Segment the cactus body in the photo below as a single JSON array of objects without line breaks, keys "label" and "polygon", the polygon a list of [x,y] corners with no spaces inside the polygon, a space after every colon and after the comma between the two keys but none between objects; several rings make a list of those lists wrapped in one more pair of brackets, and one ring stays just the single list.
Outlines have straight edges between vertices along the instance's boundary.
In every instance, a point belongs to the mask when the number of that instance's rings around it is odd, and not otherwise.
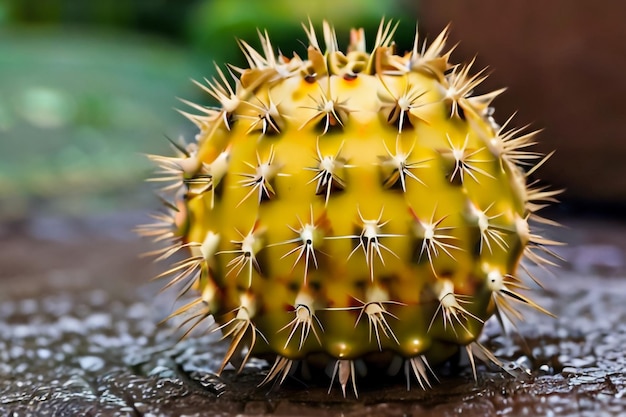
[{"label": "cactus body", "polygon": [[284,379],[297,361],[320,357],[330,361],[344,393],[347,385],[355,386],[355,361],[404,359],[405,371],[425,387],[432,365],[443,362],[463,346],[472,355],[499,362],[476,341],[486,320],[494,314],[520,319],[519,304],[542,309],[520,292],[525,286],[517,271],[523,257],[544,264],[545,245],[553,243],[530,231],[529,224],[542,204],[557,193],[526,184],[525,166],[539,165],[543,155],[528,150],[535,134],[496,125],[489,104],[502,90],[478,96],[472,92],[486,76],[471,73],[471,65],[450,65],[444,30],[429,47],[416,41],[413,50],[401,56],[394,52],[391,24],[382,22],[371,53],[366,50],[363,32],[353,30],[347,54],[339,51],[332,27],[324,23],[324,50],[311,26],[305,27],[309,43],[307,58],[276,56],[267,34],[261,34],[262,53],[242,41],[241,46],[250,67],[218,70],[218,77],[199,85],[220,104],[217,108],[191,104],[199,114],[184,113],[200,130],[192,142],[178,146],[178,157],[151,156],[162,168],[156,180],[165,182],[164,191],[174,197],[170,215],[158,216],[159,222],[143,228],[143,233],[172,244],[159,253],[162,259],[184,250],[192,254],[161,274],[170,278],[169,286],[180,285],[183,292],[196,291],[199,297],[173,314],[190,316],[191,327],[212,315],[231,344],[221,369],[248,348],[242,363],[251,355],[272,355],[277,358],[265,381]]}]

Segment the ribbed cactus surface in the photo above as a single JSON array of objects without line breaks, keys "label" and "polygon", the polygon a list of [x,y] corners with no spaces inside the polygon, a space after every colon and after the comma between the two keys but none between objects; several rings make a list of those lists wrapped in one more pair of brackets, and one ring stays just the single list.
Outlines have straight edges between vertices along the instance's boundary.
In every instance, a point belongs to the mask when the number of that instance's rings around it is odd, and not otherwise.
[{"label": "ribbed cactus surface", "polygon": [[141,232],[170,244],[158,253],[161,259],[184,253],[189,254],[162,274],[172,285],[197,294],[197,299],[173,313],[187,317],[191,328],[212,315],[231,344],[221,369],[230,361],[243,365],[250,355],[274,355],[276,359],[265,380],[283,380],[300,360],[326,359],[345,393],[347,384],[356,388],[355,362],[403,360],[405,372],[427,386],[433,365],[443,362],[463,347],[473,356],[498,361],[476,341],[486,320],[493,315],[521,318],[520,304],[542,309],[522,294],[527,276],[517,274],[522,258],[543,265],[550,243],[528,227],[536,212],[557,193],[527,183],[528,171],[541,164],[542,155],[529,150],[535,133],[496,124],[489,104],[502,90],[476,96],[474,90],[486,76],[472,73],[472,64],[450,65],[445,30],[428,46],[416,39],[412,50],[400,55],[394,51],[392,23],[382,22],[372,49],[366,49],[363,30],[352,30],[347,53],[339,51],[333,28],[324,23],[322,45],[311,25],[304,27],[309,44],[306,57],[277,55],[266,32],[260,35],[261,47],[258,51],[244,41],[239,42],[250,67],[218,69],[217,77],[198,84],[217,102],[216,108],[192,104],[194,114],[183,112],[200,129],[194,140],[176,145],[179,155],[171,157],[151,156],[161,167],[155,181],[162,181],[170,210]]}]

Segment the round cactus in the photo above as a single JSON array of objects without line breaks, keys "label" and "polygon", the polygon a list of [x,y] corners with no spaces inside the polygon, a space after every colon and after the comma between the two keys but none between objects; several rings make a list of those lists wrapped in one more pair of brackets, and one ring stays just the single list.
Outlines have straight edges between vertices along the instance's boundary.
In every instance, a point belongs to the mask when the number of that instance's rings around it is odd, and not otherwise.
[{"label": "round cactus", "polygon": [[181,285],[181,293],[196,292],[198,297],[172,314],[183,315],[191,328],[213,315],[216,326],[231,343],[220,371],[231,361],[243,366],[250,355],[272,356],[276,359],[265,380],[283,381],[298,361],[327,361],[344,392],[351,383],[356,394],[355,363],[397,363],[402,358],[408,382],[413,375],[422,387],[428,384],[433,365],[442,363],[464,347],[472,358],[499,361],[476,341],[486,320],[492,316],[521,319],[520,305],[544,310],[520,292],[527,289],[518,269],[524,258],[541,265],[548,262],[550,241],[530,231],[529,221],[543,219],[534,214],[557,193],[527,182],[527,176],[547,158],[530,150],[535,133],[496,124],[490,103],[502,90],[476,96],[472,91],[486,78],[482,71],[472,75],[471,65],[452,65],[445,47],[446,29],[428,47],[416,38],[411,52],[396,55],[392,38],[395,27],[383,20],[370,53],[366,48],[363,30],[352,30],[347,54],[339,50],[333,28],[324,22],[322,46],[311,24],[304,26],[309,44],[306,57],[276,55],[267,33],[260,33],[261,52],[244,41],[239,42],[250,68],[217,69],[218,77],[197,84],[218,102],[217,108],[188,103],[198,114],[182,113],[200,129],[193,141],[176,145],[179,156],[149,156],[162,168],[155,181],[163,181],[169,213],[157,216],[157,222],[142,228],[142,233],[171,244],[157,253],[160,260],[182,252],[192,254],[174,263],[162,276],[171,278],[167,286]]}]

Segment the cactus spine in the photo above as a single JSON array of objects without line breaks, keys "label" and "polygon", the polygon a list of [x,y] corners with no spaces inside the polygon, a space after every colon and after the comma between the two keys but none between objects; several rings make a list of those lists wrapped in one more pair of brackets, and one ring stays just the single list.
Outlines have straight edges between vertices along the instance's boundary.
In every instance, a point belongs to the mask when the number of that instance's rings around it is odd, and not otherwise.
[{"label": "cactus spine", "polygon": [[191,254],[163,273],[171,285],[198,294],[197,298],[172,314],[185,316],[191,329],[211,315],[231,343],[220,371],[248,348],[239,369],[251,355],[274,355],[275,362],[264,381],[283,381],[297,362],[320,356],[329,361],[344,393],[351,384],[356,395],[355,361],[403,359],[407,380],[413,376],[422,387],[429,386],[432,368],[465,346],[473,361],[474,357],[500,362],[476,341],[486,320],[493,315],[522,319],[521,305],[545,311],[523,294],[525,277],[517,274],[522,258],[540,265],[550,262],[548,245],[555,243],[530,231],[529,221],[540,219],[535,212],[558,193],[527,183],[528,167],[539,166],[546,158],[530,149],[536,132],[498,126],[493,119],[490,104],[503,90],[475,96],[474,90],[486,77],[482,71],[472,75],[472,65],[450,65],[450,50],[445,51],[446,29],[428,47],[416,38],[412,50],[403,55],[395,54],[393,41],[394,25],[383,20],[370,53],[366,48],[363,30],[352,30],[347,54],[339,51],[333,27],[323,23],[323,49],[311,24],[304,27],[309,43],[306,57],[276,55],[267,33],[260,33],[261,52],[244,41],[239,42],[250,68],[217,69],[217,77],[197,84],[219,104],[216,108],[189,103],[196,113],[181,112],[200,129],[194,140],[177,145],[178,157],[150,156],[161,167],[157,177],[168,197],[168,212],[141,229],[144,234],[170,244],[158,253],[160,260],[185,251]]}]

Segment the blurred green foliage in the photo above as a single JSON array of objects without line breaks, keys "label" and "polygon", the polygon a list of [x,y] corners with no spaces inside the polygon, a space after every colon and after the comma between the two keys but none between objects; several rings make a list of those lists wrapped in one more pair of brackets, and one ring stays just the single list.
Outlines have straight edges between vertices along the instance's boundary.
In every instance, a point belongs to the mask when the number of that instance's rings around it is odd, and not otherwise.
[{"label": "blurred green foliage", "polygon": [[243,64],[243,58],[236,46],[235,39],[244,39],[253,45],[258,45],[257,29],[268,31],[275,49],[280,49],[290,58],[292,50],[304,57],[306,52],[306,37],[301,24],[310,20],[319,31],[324,18],[336,27],[339,44],[347,44],[349,39],[349,29],[353,27],[365,27],[369,43],[372,43],[382,17],[397,20],[410,20],[399,27],[398,38],[412,41],[415,30],[415,11],[407,7],[408,1],[394,0],[324,0],[306,1],[282,0],[260,1],[238,0],[213,0],[199,3],[190,17],[189,30],[191,40],[203,50],[207,50],[228,62]]},{"label": "blurred green foliage", "polygon": [[170,36],[184,36],[186,29],[186,22],[194,7],[202,3],[202,0],[0,0],[0,22],[26,24],[82,25],[127,28],[137,31],[144,32],[148,31]]},{"label": "blurred green foliage", "polygon": [[138,203],[137,191],[141,188],[142,178],[149,174],[151,167],[141,152],[168,152],[165,135],[176,136],[187,123],[172,108],[181,106],[176,97],[192,97],[196,91],[189,78],[201,78],[202,72],[192,53],[159,39],[128,34],[44,28],[40,29],[0,31],[0,212],[13,216],[42,208],[65,212],[79,212],[127,207]]},{"label": "blurred green foliage", "polygon": [[403,33],[411,37],[414,31],[412,25],[415,18],[416,2],[412,0],[318,0],[314,1],[288,0],[63,0],[0,0],[0,24],[34,25],[38,24],[100,26],[129,29],[142,32],[152,32],[186,41],[228,62],[240,59],[234,40],[238,38],[250,40],[256,36],[256,29],[269,29],[275,44],[290,50],[297,48],[302,40],[301,22],[305,22],[309,19],[317,25],[325,18],[337,27],[340,39],[346,38],[350,27],[366,27],[370,35],[383,17],[399,20],[409,20],[408,24],[400,28],[399,39],[404,38]]}]

